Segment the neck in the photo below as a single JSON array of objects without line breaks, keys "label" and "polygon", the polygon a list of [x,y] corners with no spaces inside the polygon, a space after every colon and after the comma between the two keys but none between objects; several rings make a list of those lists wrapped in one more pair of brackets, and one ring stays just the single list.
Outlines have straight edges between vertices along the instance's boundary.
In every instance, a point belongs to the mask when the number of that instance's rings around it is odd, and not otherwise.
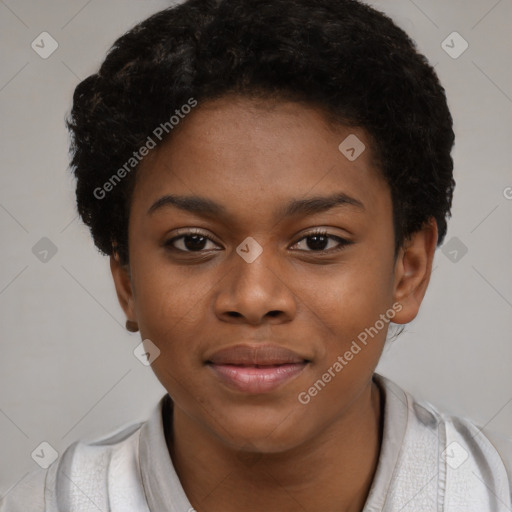
[{"label": "neck", "polygon": [[366,501],[377,465],[382,437],[382,423],[383,415],[380,390],[372,380],[349,411],[323,430],[321,434],[287,452],[266,454],[254,454],[232,450],[203,429],[175,405],[173,413],[173,421],[167,440],[170,455],[181,483],[191,503],[198,512],[231,512],[247,509],[248,502],[253,510],[278,510],[284,512],[300,510],[316,510],[354,512],[361,512]]}]

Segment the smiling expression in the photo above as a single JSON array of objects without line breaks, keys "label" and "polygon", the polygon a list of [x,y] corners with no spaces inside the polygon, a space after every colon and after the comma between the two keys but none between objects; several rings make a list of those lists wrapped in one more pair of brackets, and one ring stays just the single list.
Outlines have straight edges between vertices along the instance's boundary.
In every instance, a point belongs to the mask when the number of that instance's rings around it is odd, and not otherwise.
[{"label": "smiling expression", "polygon": [[[372,141],[363,129],[328,125],[320,110],[291,102],[258,102],[240,97],[228,96],[198,105],[163,144],[152,152],[140,165],[132,199],[129,223],[129,278],[112,262],[118,295],[128,318],[138,322],[142,339],[149,339],[161,350],[151,367],[174,401],[174,407],[223,442],[236,448],[250,441],[262,450],[275,451],[299,445],[348,412],[369,382],[380,357],[388,328],[383,328],[307,406],[296,399],[347,351],[360,332],[371,326],[401,297],[401,278],[408,275],[395,260],[391,191],[373,162]],[[338,145],[352,133],[367,147],[353,162],[340,152]],[[392,320],[403,324],[414,317],[420,304],[414,301]],[[253,259],[242,255],[260,253]]]}]

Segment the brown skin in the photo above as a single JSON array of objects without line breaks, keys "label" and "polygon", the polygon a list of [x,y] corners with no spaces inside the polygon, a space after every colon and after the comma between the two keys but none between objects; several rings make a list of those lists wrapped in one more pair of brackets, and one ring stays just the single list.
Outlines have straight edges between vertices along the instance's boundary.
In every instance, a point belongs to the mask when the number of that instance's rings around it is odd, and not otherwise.
[{"label": "brown skin", "polygon": [[[306,406],[298,401],[298,395],[312,386],[361,333],[397,302],[403,307],[392,320],[402,325],[415,319],[429,282],[437,238],[437,226],[433,220],[409,239],[395,259],[391,193],[372,160],[371,140],[362,128],[330,127],[319,110],[294,103],[259,103],[243,98],[228,97],[198,105],[167,141],[145,158],[139,170],[129,218],[129,269],[120,265],[117,257],[111,257],[111,267],[119,300],[128,319],[138,323],[142,339],[150,339],[162,351],[151,367],[174,401],[173,443],[169,452],[186,493],[197,512],[266,511],[362,511],[374,476],[380,448],[382,415],[379,390],[371,379],[385,343],[388,323]],[[226,388],[204,363],[214,351],[240,343],[274,343],[292,350],[311,361],[299,376],[268,394],[250,395]],[[340,191],[364,203],[364,210],[349,206],[336,207],[326,212],[280,219],[274,215],[276,208],[293,199],[328,195]],[[148,214],[149,207],[164,194],[197,195],[222,203],[229,212],[228,217],[203,217],[168,205]],[[354,242],[335,253],[338,241],[329,237],[324,256],[306,235],[316,228],[326,228],[328,234]],[[197,228],[208,238],[199,249],[184,238],[174,241],[174,253],[162,243],[178,235],[177,228]],[[366,144],[366,150],[352,163],[337,148],[351,132]],[[240,257],[235,249],[250,235],[264,248],[262,254],[251,264]]]}]

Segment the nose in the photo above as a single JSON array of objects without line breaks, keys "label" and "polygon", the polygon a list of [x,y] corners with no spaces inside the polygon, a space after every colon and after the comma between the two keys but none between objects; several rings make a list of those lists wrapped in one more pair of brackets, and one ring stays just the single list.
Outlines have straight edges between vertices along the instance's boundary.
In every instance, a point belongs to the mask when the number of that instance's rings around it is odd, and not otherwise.
[{"label": "nose", "polygon": [[229,260],[229,269],[224,276],[218,283],[218,289],[216,294],[214,307],[217,316],[224,321],[257,325],[265,322],[274,323],[283,323],[291,321],[295,315],[297,306],[296,297],[290,285],[290,271],[285,271],[283,263],[278,261],[277,257],[267,245],[258,257],[252,262],[247,261],[236,253]]}]

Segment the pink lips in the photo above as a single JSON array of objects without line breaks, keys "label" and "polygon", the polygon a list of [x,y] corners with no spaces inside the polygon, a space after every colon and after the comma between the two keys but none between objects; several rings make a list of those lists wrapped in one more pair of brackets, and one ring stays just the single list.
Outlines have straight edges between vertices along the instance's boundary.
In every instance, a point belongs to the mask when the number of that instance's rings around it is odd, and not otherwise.
[{"label": "pink lips", "polygon": [[254,394],[269,392],[296,377],[303,371],[309,361],[294,352],[276,345],[237,345],[215,352],[206,362],[220,380],[233,389],[247,393]]}]

